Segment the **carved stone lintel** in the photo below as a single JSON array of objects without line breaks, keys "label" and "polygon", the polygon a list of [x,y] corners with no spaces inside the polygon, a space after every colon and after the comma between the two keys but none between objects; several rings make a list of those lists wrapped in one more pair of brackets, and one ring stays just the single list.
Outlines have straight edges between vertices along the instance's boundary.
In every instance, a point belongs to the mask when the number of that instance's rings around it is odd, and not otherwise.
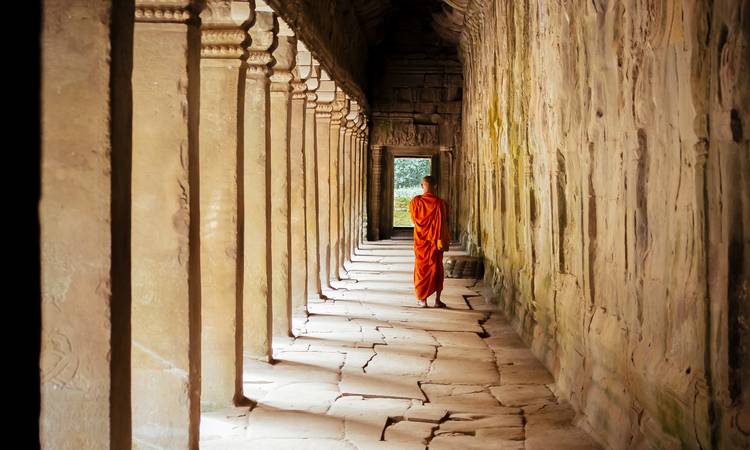
[{"label": "carved stone lintel", "polygon": [[438,145],[438,134],[437,125],[426,125],[414,124],[411,119],[390,119],[376,121],[373,133],[373,142],[382,145],[426,146]]}]

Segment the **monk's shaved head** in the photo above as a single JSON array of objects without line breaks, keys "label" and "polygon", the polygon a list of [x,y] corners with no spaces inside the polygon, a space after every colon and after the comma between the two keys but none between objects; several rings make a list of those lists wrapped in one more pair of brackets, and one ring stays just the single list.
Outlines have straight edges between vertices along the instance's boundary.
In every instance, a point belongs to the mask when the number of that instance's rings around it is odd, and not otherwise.
[{"label": "monk's shaved head", "polygon": [[434,186],[434,184],[433,177],[429,176],[424,176],[422,179],[421,185],[424,193],[431,192],[433,192]]}]

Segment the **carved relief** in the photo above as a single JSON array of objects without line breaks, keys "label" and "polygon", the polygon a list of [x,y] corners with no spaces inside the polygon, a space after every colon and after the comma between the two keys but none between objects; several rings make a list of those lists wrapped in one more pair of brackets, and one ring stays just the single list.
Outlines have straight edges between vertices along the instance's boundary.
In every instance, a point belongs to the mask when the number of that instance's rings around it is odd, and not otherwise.
[{"label": "carved relief", "polygon": [[45,333],[44,340],[45,351],[41,369],[41,383],[49,383],[57,389],[80,390],[80,387],[76,386],[74,381],[78,372],[80,363],[79,359],[73,351],[70,339],[64,334],[57,329],[50,335]]},{"label": "carved relief", "polygon": [[376,120],[373,130],[373,144],[384,145],[419,146],[424,146],[437,145],[439,141],[437,125],[415,125],[411,119],[391,119],[387,120]]}]

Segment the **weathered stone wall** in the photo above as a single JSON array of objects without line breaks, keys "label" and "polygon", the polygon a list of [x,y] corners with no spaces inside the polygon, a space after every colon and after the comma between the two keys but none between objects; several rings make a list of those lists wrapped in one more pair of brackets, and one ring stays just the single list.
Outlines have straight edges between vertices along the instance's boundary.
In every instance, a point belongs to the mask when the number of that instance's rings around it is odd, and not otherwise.
[{"label": "weathered stone wall", "polygon": [[464,242],[485,258],[485,280],[495,288],[503,307],[532,348],[554,374],[558,388],[582,414],[584,427],[612,448],[735,448],[749,448],[750,418],[750,156],[747,131],[750,116],[750,1],[707,1],[691,0],[558,2],[542,1],[514,2],[471,0],[460,45],[464,69],[463,131],[457,170],[461,185],[459,224]]}]

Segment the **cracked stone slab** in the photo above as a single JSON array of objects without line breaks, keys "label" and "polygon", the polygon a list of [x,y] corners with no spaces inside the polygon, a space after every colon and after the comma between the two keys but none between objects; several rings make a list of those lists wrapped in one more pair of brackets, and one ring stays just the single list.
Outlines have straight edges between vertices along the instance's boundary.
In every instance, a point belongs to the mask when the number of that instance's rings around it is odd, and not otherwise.
[{"label": "cracked stone slab", "polygon": [[433,331],[429,333],[438,341],[440,346],[449,347],[478,348],[487,349],[488,346],[478,334],[469,332],[455,332]]},{"label": "cracked stone slab", "polygon": [[284,410],[290,410],[303,411],[314,414],[324,414],[330,406],[340,395],[337,384],[329,383],[292,383],[281,387],[268,393],[262,400],[263,405]]},{"label": "cracked stone slab", "polygon": [[552,448],[563,450],[600,450],[601,448],[590,436],[581,429],[573,425],[552,427],[541,429],[527,429],[526,434],[525,448],[528,450],[546,450]]},{"label": "cracked stone slab", "polygon": [[337,352],[322,352],[314,351],[298,352],[294,351],[292,352],[283,351],[278,354],[277,360],[283,363],[289,362],[309,366],[336,370],[343,365],[345,356],[343,353]]},{"label": "cracked stone slab", "polygon": [[347,395],[359,395],[367,397],[377,397],[408,399],[427,400],[419,387],[417,378],[401,376],[368,374],[358,374],[350,372],[343,372],[339,387],[342,394]]},{"label": "cracked stone slab", "polygon": [[447,416],[448,412],[446,409],[430,404],[426,404],[422,405],[412,405],[406,412],[404,416],[405,420],[431,423],[438,423]]},{"label": "cracked stone slab", "polygon": [[360,331],[360,327],[358,324],[351,322],[344,314],[338,315],[319,315],[311,314],[306,322],[305,327],[308,333],[316,332],[321,333],[331,332]]},{"label": "cracked stone slab", "polygon": [[364,398],[360,396],[349,396],[339,398],[326,413],[331,416],[340,418],[345,421],[345,434],[347,439],[359,447],[364,444],[379,441],[389,418],[402,416],[411,403],[411,400],[375,398]]},{"label": "cracked stone slab", "polygon": [[[463,419],[462,415],[457,415],[451,414],[450,419],[442,423],[436,433],[436,435],[442,434],[461,433],[469,433],[473,434],[478,430],[484,428],[515,428],[522,430],[524,425],[522,415],[518,414],[511,414],[495,415],[472,420],[470,419]],[[453,420],[455,419],[461,419],[463,420]]]},{"label": "cracked stone slab", "polygon": [[481,296],[471,296],[466,299],[470,306],[472,310],[485,311],[492,311],[498,309],[498,305],[487,302],[485,298]]},{"label": "cracked stone slab", "polygon": [[541,385],[554,383],[554,379],[547,369],[540,362],[534,362],[533,364],[511,365],[501,366],[501,376],[502,384],[534,384]]},{"label": "cracked stone slab", "polygon": [[425,374],[430,370],[430,366],[436,352],[435,347],[427,345],[391,344],[375,346],[374,351],[376,354],[369,363],[365,369],[366,374],[385,375],[400,375],[418,377]]},{"label": "cracked stone slab", "polygon": [[428,331],[454,331],[452,332],[469,331],[475,333],[483,333],[484,329],[479,324],[477,320],[469,323],[465,323],[458,321],[441,321],[437,319],[433,320],[419,319],[415,320],[409,320],[399,321],[397,324],[402,327],[420,329]]},{"label": "cracked stone slab", "polygon": [[467,409],[493,407],[500,406],[495,398],[487,392],[483,386],[460,386],[444,385],[423,383],[421,387],[429,399],[430,404],[444,408],[450,411],[462,411]]},{"label": "cracked stone slab", "polygon": [[425,330],[410,328],[392,327],[390,328],[384,328],[380,330],[384,337],[385,343],[389,345],[396,344],[406,344],[429,345],[435,346],[439,345],[438,341],[429,333]]},{"label": "cracked stone slab", "polygon": [[376,343],[384,343],[381,336],[365,335],[361,332],[357,331],[356,332],[316,333],[310,333],[302,335],[297,338],[298,342],[309,344],[309,351],[344,351],[345,347],[358,348],[372,347]]},{"label": "cracked stone slab", "polygon": [[549,402],[554,402],[555,398],[551,391],[544,385],[528,385],[524,384],[514,385],[509,384],[501,386],[494,386],[490,388],[490,392],[502,405],[509,406],[523,406],[542,401]]},{"label": "cracked stone slab", "polygon": [[523,348],[505,348],[491,347],[495,355],[496,360],[499,365],[507,365],[522,364],[528,362],[534,362],[538,360],[529,349]]},{"label": "cracked stone slab", "polygon": [[223,439],[220,441],[210,441],[205,443],[201,440],[200,449],[222,450],[256,450],[260,449],[267,450],[298,450],[302,449],[309,450],[357,450],[359,449],[346,441],[335,439],[299,438],[272,438],[268,439],[255,439],[247,440]]},{"label": "cracked stone slab", "polygon": [[[499,349],[508,349],[513,348],[520,349],[531,352],[519,336],[514,333],[503,336],[499,336],[489,331],[491,333],[490,337],[484,339],[485,343],[494,350]],[[483,325],[487,328],[487,322]]]},{"label": "cracked stone slab", "polygon": [[313,438],[344,439],[344,423],[342,419],[330,416],[297,411],[286,411],[264,406],[260,406],[250,411],[245,437],[249,439],[280,438]]},{"label": "cracked stone slab", "polygon": [[247,425],[247,417],[250,411],[248,407],[232,407],[206,412],[201,412],[200,431],[201,440],[206,440],[244,435],[245,429]]},{"label": "cracked stone slab", "polygon": [[495,355],[488,347],[480,348],[458,347],[440,347],[438,350],[438,357],[450,360],[457,360],[480,361],[490,363],[495,369],[493,370],[497,371],[497,367],[495,364]]},{"label": "cracked stone slab", "polygon": [[384,436],[385,441],[394,442],[409,442],[426,444],[429,438],[432,434],[432,430],[438,426],[431,423],[407,421],[400,421],[389,426],[385,429]]},{"label": "cracked stone slab", "polygon": [[365,367],[375,355],[375,351],[371,348],[350,348],[346,349],[344,366],[342,368],[342,372],[347,372],[352,371],[356,373],[364,373],[363,367]]},{"label": "cracked stone slab", "polygon": [[[459,449],[464,450],[524,450],[524,445],[523,441],[506,440],[501,440],[485,437],[485,438],[466,435],[441,435],[432,439],[429,446],[429,450],[455,450]],[[556,447],[551,447],[546,450],[556,449]]]},{"label": "cracked stone slab", "polygon": [[442,356],[440,347],[437,357],[433,363],[429,373],[425,376],[424,381],[432,383],[453,384],[481,385],[500,384],[501,378],[494,361],[485,361],[466,358],[456,356],[452,357]]},{"label": "cracked stone slab", "polygon": [[516,440],[521,441],[525,439],[524,427],[508,427],[506,428],[483,428],[476,430],[475,434],[476,438],[498,440]]},{"label": "cracked stone slab", "polygon": [[398,441],[391,442],[385,441],[378,441],[374,442],[357,443],[358,450],[425,450],[425,445],[421,443],[406,442]]},{"label": "cracked stone slab", "polygon": [[283,385],[301,381],[301,373],[305,373],[305,381],[311,382],[330,383],[337,383],[339,378],[337,371],[331,368],[321,367],[314,365],[310,365],[298,362],[279,362],[275,364],[253,361],[246,361],[244,366],[243,385],[263,386],[268,391]]}]

